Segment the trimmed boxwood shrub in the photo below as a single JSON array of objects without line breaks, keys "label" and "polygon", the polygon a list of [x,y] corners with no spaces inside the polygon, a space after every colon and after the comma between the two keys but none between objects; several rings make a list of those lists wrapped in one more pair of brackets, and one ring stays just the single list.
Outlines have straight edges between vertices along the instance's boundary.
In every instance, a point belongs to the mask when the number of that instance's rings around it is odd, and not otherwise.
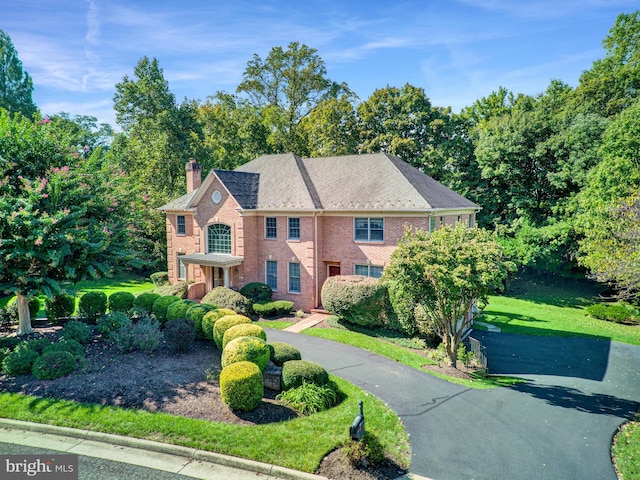
[{"label": "trimmed boxwood shrub", "polygon": [[131,292],[123,291],[119,291],[111,294],[108,298],[108,308],[110,312],[116,311],[121,312],[128,312],[132,308],[134,304],[135,296]]},{"label": "trimmed boxwood shrub", "polygon": [[87,344],[92,341],[93,335],[92,328],[84,323],[80,321],[76,320],[71,320],[64,325],[61,332],[61,338],[71,340],[75,340],[82,344]]},{"label": "trimmed boxwood shrub", "polygon": [[358,275],[337,275],[329,278],[324,282],[321,293],[322,305],[329,312],[351,323],[368,327],[378,327],[383,325],[389,308],[388,293],[386,288],[379,279]]},{"label": "trimmed boxwood shrub", "polygon": [[[8,301],[6,308],[6,312],[9,317],[10,321],[14,322],[14,323],[19,321],[17,298],[18,297],[14,296]],[[36,317],[38,312],[40,308],[40,302],[38,298],[34,296],[29,299],[29,307],[30,319],[32,320]]]},{"label": "trimmed boxwood shrub", "polygon": [[292,360],[301,360],[301,354],[299,350],[293,346],[285,342],[273,342],[268,344],[271,354],[271,360],[274,364],[278,366],[282,366],[286,362]]},{"label": "trimmed boxwood shrub", "polygon": [[222,343],[224,335],[227,329],[239,324],[250,324],[253,322],[249,318],[243,315],[236,314],[232,315],[228,315],[221,318],[216,321],[213,328],[213,339],[218,349],[222,350]]},{"label": "trimmed boxwood shrub", "polygon": [[84,348],[78,341],[71,339],[61,339],[58,341],[53,343],[44,349],[43,355],[48,352],[52,352],[65,351],[71,353],[77,360],[84,358]]},{"label": "trimmed boxwood shrub", "polygon": [[103,336],[107,336],[111,333],[116,331],[125,326],[130,327],[132,323],[127,314],[119,311],[113,311],[115,312],[110,312],[102,316],[97,322],[96,327],[96,331]]},{"label": "trimmed boxwood shrub", "polygon": [[193,345],[195,337],[195,323],[193,320],[185,318],[178,318],[180,319],[169,320],[165,326],[164,337],[171,351],[175,353],[184,353],[189,351]]},{"label": "trimmed boxwood shrub", "polygon": [[169,306],[173,303],[181,300],[178,296],[168,295],[157,298],[153,305],[152,311],[158,321],[162,324],[167,321],[167,310]]},{"label": "trimmed boxwood shrub", "polygon": [[216,307],[208,304],[197,304],[189,306],[186,312],[186,318],[192,320],[194,324],[196,338],[206,338],[202,329],[202,321],[204,316],[209,312],[216,310]]},{"label": "trimmed boxwood shrub", "polygon": [[233,310],[227,309],[215,309],[211,311],[206,313],[203,318],[201,328],[205,339],[213,340],[213,328],[216,321],[223,317],[237,314]]},{"label": "trimmed boxwood shrub", "polygon": [[151,292],[145,292],[135,297],[133,304],[134,307],[139,307],[145,309],[148,314],[151,314],[153,311],[153,304],[160,296],[159,294]]},{"label": "trimmed boxwood shrub", "polygon": [[42,354],[45,349],[53,343],[49,338],[45,337],[36,338],[29,340],[25,341],[18,346],[30,349],[34,351],[39,354]]},{"label": "trimmed boxwood shrub", "polygon": [[71,294],[61,293],[45,299],[45,308],[48,321],[52,323],[58,323],[62,319],[70,317],[75,312],[76,297]]},{"label": "trimmed boxwood shrub", "polygon": [[79,315],[89,323],[94,324],[98,318],[106,313],[107,307],[107,297],[105,293],[101,292],[88,292],[80,297],[79,304]]},{"label": "trimmed boxwood shrub", "polygon": [[32,372],[35,377],[41,380],[51,380],[59,378],[68,374],[74,370],[76,366],[76,357],[68,351],[60,350],[56,351],[47,351],[33,361]]},{"label": "trimmed boxwood shrub", "polygon": [[294,303],[290,301],[281,300],[277,300],[277,301],[254,303],[252,307],[255,313],[261,316],[265,317],[276,316],[280,316],[289,314],[293,308]]},{"label": "trimmed boxwood shrub", "polygon": [[229,342],[237,338],[244,337],[254,337],[259,338],[265,341],[267,338],[265,330],[259,325],[251,323],[253,324],[244,324],[236,325],[226,330],[223,336],[223,340],[222,344],[223,350]]},{"label": "trimmed boxwood shrub", "polygon": [[157,288],[158,287],[168,284],[169,280],[168,272],[156,272],[150,275],[150,279],[154,284]]},{"label": "trimmed boxwood shrub", "polygon": [[233,363],[244,361],[248,361],[254,363],[259,367],[261,372],[266,368],[270,358],[270,350],[265,341],[259,337],[246,337],[236,338],[229,342],[222,351],[221,364],[223,368]]},{"label": "trimmed boxwood shrub", "polygon": [[219,379],[220,389],[222,401],[232,410],[237,411],[249,411],[254,409],[259,406],[264,395],[264,383],[261,371],[255,363],[243,361],[234,363],[222,369]]},{"label": "trimmed boxwood shrub", "polygon": [[329,377],[327,371],[319,365],[313,362],[302,360],[291,360],[284,363],[282,367],[282,389],[287,390],[301,386],[304,382],[309,383],[313,383],[317,385],[325,385],[329,381]]},{"label": "trimmed boxwood shrub", "polygon": [[2,366],[2,370],[6,375],[15,376],[29,374],[36,359],[40,356],[39,353],[25,345],[26,342],[19,345],[3,359]]},{"label": "trimmed boxwood shrub", "polygon": [[252,282],[247,284],[240,289],[240,293],[244,296],[248,298],[253,302],[267,302],[271,301],[273,292],[271,287],[269,285],[259,282]]},{"label": "trimmed boxwood shrub", "polygon": [[251,300],[238,292],[225,287],[216,287],[204,296],[201,303],[215,305],[220,308],[228,308],[240,314],[245,315],[252,313]]},{"label": "trimmed boxwood shrub", "polygon": [[187,282],[180,281],[176,283],[171,285],[165,285],[157,288],[153,291],[161,296],[165,296],[172,295],[181,298],[185,298],[188,288]]},{"label": "trimmed boxwood shrub", "polygon": [[192,300],[181,300],[178,302],[173,302],[168,306],[167,311],[166,317],[167,321],[173,320],[179,318],[187,318],[186,313],[189,308],[198,303]]}]

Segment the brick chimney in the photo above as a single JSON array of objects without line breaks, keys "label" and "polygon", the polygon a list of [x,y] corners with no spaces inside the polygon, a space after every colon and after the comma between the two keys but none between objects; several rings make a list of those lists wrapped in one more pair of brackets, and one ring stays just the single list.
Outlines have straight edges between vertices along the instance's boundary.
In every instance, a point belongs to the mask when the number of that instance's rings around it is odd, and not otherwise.
[{"label": "brick chimney", "polygon": [[189,193],[196,189],[200,187],[201,183],[201,167],[194,158],[190,158],[185,167],[186,171],[186,177],[187,193]]}]

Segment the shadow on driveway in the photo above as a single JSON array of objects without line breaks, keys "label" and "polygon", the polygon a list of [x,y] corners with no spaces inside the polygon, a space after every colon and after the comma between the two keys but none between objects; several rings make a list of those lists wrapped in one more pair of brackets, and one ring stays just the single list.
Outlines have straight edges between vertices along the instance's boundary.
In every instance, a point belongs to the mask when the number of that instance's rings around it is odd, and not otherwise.
[{"label": "shadow on driveway", "polygon": [[579,338],[528,336],[480,331],[474,331],[473,336],[482,342],[486,346],[490,373],[505,375],[549,375],[580,378],[599,381],[603,379],[607,370],[611,345],[610,340],[601,338]]},{"label": "shadow on driveway", "polygon": [[510,386],[511,389],[527,394],[545,401],[550,405],[561,407],[592,414],[607,415],[622,418],[632,418],[640,406],[637,402],[601,393],[586,393],[575,388],[555,385],[545,385],[532,382],[525,382]]}]

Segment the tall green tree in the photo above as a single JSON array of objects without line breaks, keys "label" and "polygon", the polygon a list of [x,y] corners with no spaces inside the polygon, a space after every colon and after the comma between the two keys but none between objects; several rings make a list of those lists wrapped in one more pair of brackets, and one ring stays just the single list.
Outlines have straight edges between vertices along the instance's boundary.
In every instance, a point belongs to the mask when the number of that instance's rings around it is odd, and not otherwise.
[{"label": "tall green tree", "polygon": [[640,95],[640,10],[633,12],[619,15],[609,33],[603,41],[603,45],[606,51],[605,57],[594,62],[591,69],[584,72],[580,79],[572,104],[574,109],[587,113],[594,113],[604,117],[614,116],[630,106]]},{"label": "tall green tree", "polygon": [[316,50],[298,42],[291,42],[285,51],[282,47],[273,47],[264,60],[256,53],[248,63],[243,76],[243,80],[237,88],[237,93],[246,94],[251,104],[260,109],[263,120],[270,131],[268,142],[274,152],[294,152],[304,155],[308,154],[307,144],[304,137],[304,132],[299,129],[300,122],[325,99],[336,96],[346,88],[328,79],[324,62]]},{"label": "tall green tree", "polygon": [[457,366],[457,350],[464,334],[471,324],[471,308],[477,300],[486,304],[489,293],[503,289],[503,283],[513,266],[503,259],[502,249],[489,232],[478,228],[470,228],[458,223],[455,227],[447,226],[430,233],[422,230],[404,233],[383,274],[383,280],[387,285],[392,304],[401,324],[422,332],[433,331],[441,338],[452,365]]},{"label": "tall green tree", "polygon": [[157,60],[142,57],[134,69],[135,78],[125,77],[116,86],[114,105],[117,121],[124,131],[115,137],[109,153],[109,162],[127,175],[121,180],[126,183],[131,196],[138,202],[138,210],[143,212],[141,230],[144,234],[144,243],[148,248],[147,254],[162,264],[166,255],[166,235],[163,217],[155,208],[184,193],[185,179],[184,164],[192,157],[207,163],[202,127],[198,119],[198,103],[185,100],[178,106]]},{"label": "tall green tree", "polygon": [[360,142],[359,149],[364,152],[385,152],[395,155],[438,180],[442,179],[450,159],[448,149],[452,131],[450,127],[451,115],[449,110],[433,107],[423,89],[407,84],[401,88],[391,87],[376,90],[368,99],[358,105],[359,131]]},{"label": "tall green tree", "polygon": [[33,91],[33,82],[29,74],[23,70],[22,62],[19,59],[18,54],[8,34],[0,29],[0,107],[5,109],[12,113],[18,112],[30,118],[37,111],[37,107],[33,101],[32,97]]},{"label": "tall green tree", "polygon": [[584,236],[580,243],[580,263],[590,269],[596,278],[613,284],[625,292],[633,292],[634,288],[630,283],[630,279],[638,276],[638,262],[633,261],[638,255],[628,248],[636,238],[634,233],[638,230],[637,201],[638,189],[640,185],[640,108],[640,100],[626,109],[611,122],[604,133],[600,154],[602,158],[601,162],[590,171],[586,185],[578,196],[579,208],[575,227]]},{"label": "tall green tree", "polygon": [[198,119],[202,126],[204,141],[204,147],[211,165],[203,161],[203,168],[214,168],[232,169],[253,159],[263,154],[272,153],[267,142],[269,131],[261,118],[259,109],[251,104],[246,100],[224,92],[219,92],[198,107]]},{"label": "tall green tree", "polygon": [[338,97],[326,99],[311,111],[309,115],[302,120],[301,127],[305,132],[308,145],[309,156],[314,157],[345,155],[357,153],[358,135],[358,123],[356,111],[354,104],[355,96],[348,94],[343,94]]}]

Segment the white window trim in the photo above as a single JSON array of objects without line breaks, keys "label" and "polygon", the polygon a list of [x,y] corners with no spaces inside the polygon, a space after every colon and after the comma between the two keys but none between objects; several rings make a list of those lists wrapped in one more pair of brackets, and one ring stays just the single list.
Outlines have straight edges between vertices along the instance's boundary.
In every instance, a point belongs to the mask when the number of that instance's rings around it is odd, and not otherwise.
[{"label": "white window trim", "polygon": [[384,266],[380,265],[366,264],[354,264],[354,274],[357,275],[361,275],[356,273],[357,266],[358,267],[363,267],[367,268],[367,275],[365,275],[365,276],[373,278],[381,278],[379,277],[373,277],[371,274],[371,268],[379,268],[383,270]]},{"label": "white window trim", "polygon": [[[184,264],[180,258],[182,256],[178,254],[177,259],[177,267],[178,269],[177,274],[178,280],[182,280],[186,281],[188,276],[188,268],[187,264]],[[181,268],[181,264],[184,268],[184,277],[180,276]]]},{"label": "white window trim", "polygon": [[[264,238],[268,240],[276,240],[277,238],[277,217],[272,216],[270,217],[265,217],[264,220]],[[275,227],[276,231],[275,236],[271,237],[267,235],[268,230],[267,221],[269,219],[274,219],[275,221]]]},{"label": "white window trim", "polygon": [[268,263],[271,262],[275,263],[276,269],[276,273],[275,277],[276,283],[276,288],[272,287],[271,287],[273,292],[277,291],[278,279],[278,264],[277,260],[266,260],[265,263],[265,284],[269,285],[268,284]]},{"label": "white window trim", "polygon": [[[288,293],[293,294],[301,294],[302,287],[301,282],[302,273],[300,265],[302,265],[298,262],[288,262],[287,269],[287,289]],[[301,290],[297,291],[291,290],[291,265],[295,265],[294,264],[299,266],[299,278],[298,276],[300,289]]]},{"label": "white window trim", "polygon": [[[296,242],[301,240],[301,222],[300,217],[288,217],[287,220],[287,240],[290,241],[294,241]],[[293,218],[298,220],[298,237],[296,238],[290,236],[291,229],[290,228],[290,222]]]},{"label": "white window trim", "polygon": [[[354,217],[353,222],[353,236],[354,242],[363,243],[374,243],[381,244],[385,242],[385,217]],[[356,239],[356,219],[367,219],[368,223],[368,228],[367,226],[368,234],[368,240],[360,239]],[[371,240],[371,219],[378,219],[382,220],[382,240]]]}]

